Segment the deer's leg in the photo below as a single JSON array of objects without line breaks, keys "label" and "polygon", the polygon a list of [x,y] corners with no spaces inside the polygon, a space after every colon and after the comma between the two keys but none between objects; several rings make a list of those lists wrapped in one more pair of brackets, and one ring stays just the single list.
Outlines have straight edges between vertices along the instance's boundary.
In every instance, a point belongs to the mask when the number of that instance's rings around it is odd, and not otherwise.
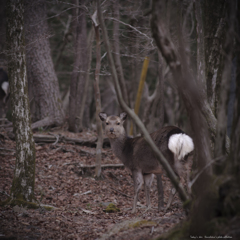
[{"label": "deer's leg", "polygon": [[143,184],[143,182],[144,182],[142,173],[137,171],[134,171],[133,173],[134,189],[134,199],[132,213],[135,213],[136,209],[136,208],[138,197],[139,190],[140,190]]},{"label": "deer's leg", "polygon": [[158,174],[156,175],[157,179],[157,183],[158,195],[158,211],[160,212],[164,207],[164,193],[162,181],[162,174]]},{"label": "deer's leg", "polygon": [[149,209],[151,205],[150,198],[150,190],[154,177],[154,175],[152,174],[148,174],[143,176],[144,177],[145,189],[145,193],[147,205],[148,210]]},{"label": "deer's leg", "polygon": [[168,209],[171,205],[174,197],[176,193],[176,189],[174,188],[172,188],[170,194],[167,205],[165,210],[169,210]]}]

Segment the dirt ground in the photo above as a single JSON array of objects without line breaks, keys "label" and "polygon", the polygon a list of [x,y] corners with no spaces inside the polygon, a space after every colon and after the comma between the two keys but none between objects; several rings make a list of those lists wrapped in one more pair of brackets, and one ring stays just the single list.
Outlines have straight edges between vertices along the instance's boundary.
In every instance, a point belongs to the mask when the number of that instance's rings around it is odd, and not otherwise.
[{"label": "dirt ground", "polygon": [[[36,144],[36,165],[35,196],[39,203],[53,206],[57,209],[50,211],[46,211],[43,207],[36,210],[26,209],[22,207],[0,207],[0,239],[50,239],[134,239],[138,240],[143,239],[153,239],[164,233],[185,218],[185,215],[178,197],[175,197],[172,207],[166,212],[157,212],[157,187],[155,178],[151,191],[151,201],[153,208],[145,213],[145,198],[143,189],[140,194],[137,213],[131,214],[131,208],[133,200],[133,183],[130,172],[123,167],[109,168],[102,169],[102,179],[98,180],[94,178],[94,170],[87,170],[80,167],[80,164],[85,165],[94,165],[95,161],[95,148],[82,146],[76,144],[55,142],[56,143],[46,143]],[[6,200],[9,194],[15,166],[15,158],[14,154],[15,142],[9,139],[6,133],[1,133],[0,156],[0,201]],[[95,136],[95,132],[86,132],[75,134],[58,130],[59,131],[40,133],[48,135],[59,134],[73,138],[81,137],[87,139]],[[103,148],[102,164],[116,164],[120,162],[113,154],[110,148]],[[165,205],[168,198],[171,185],[169,179],[163,175]],[[117,212],[107,213],[105,210],[109,203],[113,203],[121,211]]]}]

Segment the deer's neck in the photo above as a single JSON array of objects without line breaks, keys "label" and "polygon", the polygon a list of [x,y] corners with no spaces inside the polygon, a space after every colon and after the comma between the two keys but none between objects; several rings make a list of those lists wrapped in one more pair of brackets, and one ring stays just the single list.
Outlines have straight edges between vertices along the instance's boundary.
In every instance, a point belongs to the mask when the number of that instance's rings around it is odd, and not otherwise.
[{"label": "deer's neck", "polygon": [[127,166],[128,167],[130,167],[128,163],[131,161],[131,152],[133,151],[128,151],[127,149],[131,148],[131,144],[129,141],[129,139],[125,132],[124,134],[119,137],[115,139],[110,139],[110,142],[113,153],[123,162],[123,164]]}]

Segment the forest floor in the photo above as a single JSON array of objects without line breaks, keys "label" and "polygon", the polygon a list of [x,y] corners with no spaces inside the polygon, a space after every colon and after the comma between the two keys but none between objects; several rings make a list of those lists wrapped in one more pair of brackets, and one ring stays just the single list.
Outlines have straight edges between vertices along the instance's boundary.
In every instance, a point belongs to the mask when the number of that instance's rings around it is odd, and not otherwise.
[{"label": "forest floor", "polygon": [[[156,178],[151,189],[151,197],[152,209],[145,213],[145,197],[143,189],[140,193],[137,212],[132,215],[131,210],[133,199],[133,183],[130,172],[123,167],[109,168],[102,169],[102,179],[98,180],[94,177],[94,169],[84,170],[80,165],[95,165],[95,148],[77,145],[77,144],[54,142],[56,143],[46,143],[36,144],[36,165],[35,188],[35,196],[39,203],[53,206],[57,208],[51,211],[47,211],[42,207],[36,210],[16,206],[12,208],[11,206],[0,207],[0,239],[35,239],[128,239],[135,240],[146,239],[153,239],[169,230],[186,217],[181,204],[180,199],[176,196],[170,209],[166,212],[157,212],[157,189]],[[9,139],[6,133],[1,133],[0,158],[0,201],[6,200],[10,192],[10,188],[12,183],[15,165],[15,158],[13,150],[15,150],[15,142]],[[48,135],[57,134],[73,138],[82,138],[89,139],[97,135],[93,132],[84,132],[77,134],[71,133],[64,131],[56,130],[50,132],[40,133]],[[102,164],[118,164],[120,162],[113,154],[110,148],[104,148],[102,156]],[[169,179],[163,175],[164,194],[165,204],[168,199],[171,185]],[[121,211],[117,212],[107,213],[105,210],[109,203],[113,203]]]}]

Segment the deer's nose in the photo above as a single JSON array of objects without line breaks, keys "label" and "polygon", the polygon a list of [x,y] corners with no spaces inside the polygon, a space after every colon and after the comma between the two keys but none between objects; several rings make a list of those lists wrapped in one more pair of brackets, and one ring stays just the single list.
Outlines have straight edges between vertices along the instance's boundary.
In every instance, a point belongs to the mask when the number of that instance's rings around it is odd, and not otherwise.
[{"label": "deer's nose", "polygon": [[111,128],[109,129],[111,133],[112,132],[114,131],[114,128]]}]

